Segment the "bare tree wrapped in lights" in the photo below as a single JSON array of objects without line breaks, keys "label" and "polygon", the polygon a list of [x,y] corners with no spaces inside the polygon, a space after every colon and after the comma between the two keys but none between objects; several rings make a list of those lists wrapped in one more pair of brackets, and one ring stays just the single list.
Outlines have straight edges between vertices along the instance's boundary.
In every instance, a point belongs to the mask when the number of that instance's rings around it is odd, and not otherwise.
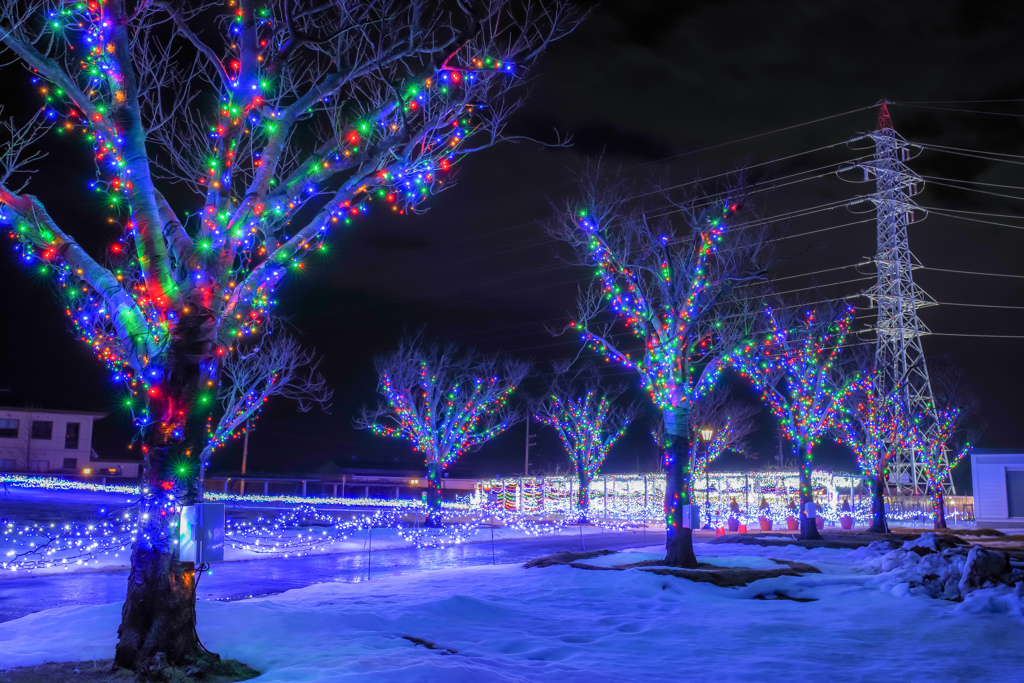
[{"label": "bare tree wrapped in lights", "polygon": [[245,432],[252,429],[252,420],[273,395],[294,400],[300,412],[308,412],[316,406],[328,409],[333,393],[318,370],[320,360],[313,351],[305,350],[296,338],[281,332],[265,333],[258,346],[228,356],[221,367],[221,383],[219,391],[221,417],[209,437],[200,458],[201,466],[205,470],[215,449],[222,445],[244,425]]},{"label": "bare tree wrapped in lights", "polygon": [[590,503],[589,492],[590,483],[600,470],[610,449],[625,432],[639,410],[635,405],[623,406],[615,403],[626,388],[609,386],[592,367],[571,374],[567,365],[556,365],[554,381],[548,394],[538,405],[534,412],[535,419],[556,429],[564,449],[573,463],[579,487],[575,508],[581,521],[587,522]]},{"label": "bare tree wrapped in lights", "polygon": [[849,396],[860,384],[860,374],[842,377],[835,365],[854,316],[852,307],[843,306],[833,316],[809,310],[799,316],[768,308],[766,312],[771,329],[765,340],[742,343],[729,357],[729,361],[740,374],[751,382],[778,421],[800,464],[799,486],[801,539],[820,539],[815,520],[807,517],[807,505],[813,503],[812,462],[814,448],[829,431],[835,417]]},{"label": "bare tree wrapped in lights", "polygon": [[[115,661],[118,666],[142,671],[159,661],[174,664],[210,660],[195,631],[195,567],[179,561],[175,540],[179,506],[196,501],[208,419],[214,407],[223,359],[267,321],[279,281],[319,250],[331,227],[349,224],[373,206],[403,214],[416,211],[424,200],[448,186],[452,169],[465,155],[504,140],[507,120],[522,98],[514,89],[547,46],[573,28],[580,14],[566,2],[487,0],[475,3],[380,0],[256,3],[251,0],[198,4],[169,0],[109,0],[76,3],[12,0],[0,6],[0,38],[9,64],[22,63],[41,94],[42,112],[24,125],[11,125],[0,149],[1,214],[25,261],[54,274],[76,331],[132,393],[129,402],[144,433],[143,500]],[[92,147],[95,159],[82,173],[109,209],[109,219],[93,223],[124,228],[103,256],[90,255],[60,224],[43,200],[24,191],[19,179],[38,160],[40,136],[49,128]],[[95,214],[95,204],[80,208],[78,218]]]},{"label": "bare tree wrapped in lights", "polygon": [[932,501],[933,509],[934,529],[947,529],[943,489],[943,484],[948,481],[951,472],[973,448],[971,441],[964,437],[963,430],[957,429],[962,426],[963,411],[959,407],[948,406],[929,415],[920,415],[915,418],[913,436],[916,445],[919,462],[924,470],[928,488],[927,492]]},{"label": "bare tree wrapped in lights", "polygon": [[911,438],[917,453],[918,462],[924,471],[927,484],[927,494],[932,499],[934,527],[938,529],[947,528],[943,484],[949,482],[952,470],[968,455],[984,430],[984,425],[978,418],[978,400],[968,389],[962,369],[942,362],[933,364],[931,375],[935,399],[945,407],[930,406],[923,413],[912,416]]},{"label": "bare tree wrapped in lights", "polygon": [[[690,442],[690,454],[695,482],[701,476],[706,475],[708,466],[727,451],[744,453],[749,445],[749,437],[758,427],[757,416],[760,411],[759,405],[739,400],[730,395],[729,391],[717,390],[705,394],[693,403],[690,416],[691,429]],[[703,430],[711,430],[711,440],[705,440],[699,432]]]},{"label": "bare tree wrapped in lights", "polygon": [[427,526],[441,527],[440,482],[446,468],[465,452],[475,450],[522,418],[521,414],[509,404],[510,395],[529,371],[529,364],[516,360],[480,356],[472,352],[464,354],[453,344],[427,343],[418,335],[403,341],[395,352],[378,357],[375,364],[380,378],[379,391],[386,400],[373,409],[364,409],[356,422],[357,427],[371,430],[376,434],[409,441],[425,457],[427,473]]},{"label": "bare tree wrapped in lights", "polygon": [[[656,196],[663,199],[661,192],[638,193],[627,183],[620,181],[607,184],[596,173],[582,182],[584,195],[577,205],[559,216],[550,231],[573,247],[580,263],[593,267],[600,284],[581,297],[577,319],[570,325],[586,343],[609,359],[635,371],[664,419],[666,437],[663,452],[663,466],[667,476],[665,515],[667,527],[666,564],[695,568],[691,529],[683,526],[684,506],[692,504],[689,450],[691,405],[700,395],[713,389],[723,365],[719,362],[722,346],[724,305],[740,281],[760,279],[762,270],[755,263],[763,252],[764,234],[756,220],[744,229],[730,230],[728,225],[737,219],[738,200],[702,201],[655,206]],[[624,326],[626,334],[618,335],[616,322]]]},{"label": "bare tree wrapped in lights", "polygon": [[846,397],[845,405],[833,415],[833,431],[839,441],[855,452],[861,472],[872,481],[872,496],[873,520],[868,532],[889,533],[885,509],[885,489],[889,462],[898,449],[914,445],[910,421],[898,390],[885,394],[879,392],[876,372],[870,371],[853,388],[853,392]]}]

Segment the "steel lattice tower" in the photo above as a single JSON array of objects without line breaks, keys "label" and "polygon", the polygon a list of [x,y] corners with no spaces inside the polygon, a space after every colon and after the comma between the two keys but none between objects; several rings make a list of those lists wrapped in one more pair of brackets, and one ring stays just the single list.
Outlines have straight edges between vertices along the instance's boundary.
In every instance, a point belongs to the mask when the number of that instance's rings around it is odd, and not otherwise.
[{"label": "steel lattice tower", "polygon": [[[911,415],[935,415],[935,405],[921,338],[930,331],[918,317],[917,310],[937,303],[913,282],[912,271],[921,265],[909,248],[908,225],[923,218],[925,213],[912,199],[924,186],[923,180],[911,171],[904,161],[910,158],[912,148],[893,128],[885,102],[880,107],[878,129],[866,136],[873,141],[875,152],[873,161],[859,164],[865,171],[865,180],[875,179],[876,191],[870,200],[876,205],[877,221],[876,284],[865,293],[877,306],[876,368],[879,374],[879,392],[899,390]],[[899,448],[890,461],[890,484],[901,493],[926,494],[927,482],[913,448]],[[952,492],[952,481],[946,481],[945,488]]]}]

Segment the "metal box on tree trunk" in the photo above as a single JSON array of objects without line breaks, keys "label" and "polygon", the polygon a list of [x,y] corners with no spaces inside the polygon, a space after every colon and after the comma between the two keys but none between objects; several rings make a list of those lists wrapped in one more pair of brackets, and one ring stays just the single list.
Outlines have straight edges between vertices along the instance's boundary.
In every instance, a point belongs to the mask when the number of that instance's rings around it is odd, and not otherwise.
[{"label": "metal box on tree trunk", "polygon": [[184,562],[205,563],[224,561],[224,543],[225,505],[221,503],[202,503],[191,506],[182,507],[179,530],[179,559]]},{"label": "metal box on tree trunk", "polygon": [[681,526],[684,528],[695,529],[699,529],[701,525],[701,521],[700,517],[701,511],[699,505],[684,505],[682,508],[682,515]]}]

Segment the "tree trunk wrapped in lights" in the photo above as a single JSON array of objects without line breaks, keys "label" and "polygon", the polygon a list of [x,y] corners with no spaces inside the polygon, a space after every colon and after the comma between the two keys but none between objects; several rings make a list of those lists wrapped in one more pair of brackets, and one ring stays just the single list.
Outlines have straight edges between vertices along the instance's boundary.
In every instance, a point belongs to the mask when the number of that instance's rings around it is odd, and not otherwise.
[{"label": "tree trunk wrapped in lights", "polygon": [[[682,525],[683,506],[690,504],[691,474],[689,459],[690,406],[697,397],[712,390],[722,369],[720,348],[732,348],[721,341],[730,326],[721,324],[733,289],[743,280],[760,280],[762,271],[756,264],[766,240],[757,220],[745,230],[729,232],[739,206],[736,198],[676,204],[672,212],[652,203],[660,191],[640,193],[623,180],[607,184],[597,173],[583,181],[584,197],[577,205],[559,216],[550,232],[574,247],[579,263],[594,267],[600,286],[582,294],[577,319],[569,326],[590,346],[608,359],[635,371],[664,419],[663,467],[667,478],[665,512],[667,529],[666,562],[676,566],[696,567],[691,529]],[[685,218],[685,231],[672,223],[679,214]],[[626,334],[617,334],[616,322],[624,326]],[[649,217],[657,207],[656,218]]]},{"label": "tree trunk wrapped in lights", "polygon": [[845,306],[835,315],[820,317],[813,311],[806,311],[803,316],[780,324],[779,317],[770,307],[765,310],[772,329],[765,339],[741,344],[729,357],[729,362],[744,377],[750,380],[778,421],[783,432],[792,445],[799,462],[800,529],[802,540],[821,539],[815,520],[807,516],[807,505],[813,502],[813,449],[827,432],[836,415],[851,392],[859,386],[860,376],[839,377],[835,364],[854,316],[852,307]]},{"label": "tree trunk wrapped in lights", "polygon": [[477,449],[522,417],[509,405],[509,397],[529,371],[529,365],[518,361],[479,356],[473,353],[462,355],[453,344],[425,343],[420,335],[403,341],[395,352],[378,357],[375,364],[380,378],[379,391],[385,399],[376,408],[363,410],[355,425],[378,434],[409,441],[426,458],[427,480],[427,526],[438,527],[442,524],[440,487],[447,468],[463,453]]},{"label": "tree trunk wrapped in lights", "polygon": [[876,373],[872,371],[854,387],[854,392],[847,397],[846,404],[833,415],[833,430],[838,440],[853,450],[862,473],[871,480],[873,517],[869,532],[889,533],[885,510],[885,484],[889,462],[897,450],[911,445],[911,426],[898,389],[884,396],[879,394]]},{"label": "tree trunk wrapped in lights", "polygon": [[556,429],[564,449],[573,463],[579,486],[576,508],[580,521],[588,522],[590,504],[589,487],[603,464],[610,449],[625,432],[636,413],[636,406],[618,406],[614,402],[623,392],[625,388],[605,386],[598,372],[590,367],[568,377],[569,367],[560,365],[555,367],[555,377],[548,395],[539,404],[534,412],[535,419]]},{"label": "tree trunk wrapped in lights", "polygon": [[[213,418],[222,362],[268,321],[276,287],[289,271],[301,269],[307,256],[325,251],[324,239],[333,226],[350,224],[373,206],[405,215],[447,186],[454,166],[467,154],[502,141],[506,119],[522,99],[513,91],[548,44],[569,32],[580,16],[568,3],[494,0],[446,5],[423,0],[305,3],[290,0],[262,5],[246,0],[224,6],[168,0],[65,3],[13,0],[0,6],[0,37],[8,60],[28,67],[43,104],[40,114],[23,125],[8,123],[0,149],[0,213],[26,262],[39,264],[56,276],[71,323],[130,393],[127,403],[144,433],[141,518],[115,661],[118,666],[145,671],[159,663],[180,664],[206,658],[195,630],[194,566],[179,561],[174,540],[179,507],[196,501],[208,423]],[[89,223],[96,204],[64,210],[65,192],[43,186],[28,195],[20,177],[31,172],[47,129],[84,140],[94,149],[94,166],[82,171],[110,212],[92,221],[98,230],[124,229],[102,257],[91,256],[58,223],[61,218]],[[207,117],[194,106],[217,103]]]}]

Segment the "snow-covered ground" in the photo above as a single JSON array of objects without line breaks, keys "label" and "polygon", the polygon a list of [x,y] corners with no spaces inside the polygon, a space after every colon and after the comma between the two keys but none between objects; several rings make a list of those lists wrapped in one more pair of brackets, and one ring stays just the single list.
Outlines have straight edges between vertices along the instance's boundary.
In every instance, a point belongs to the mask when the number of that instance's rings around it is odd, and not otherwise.
[{"label": "snow-covered ground", "polygon": [[[925,576],[916,552],[876,548],[848,550],[697,544],[699,559],[721,566],[766,567],[772,557],[814,564],[824,573],[761,580],[742,588],[727,588],[639,571],[589,571],[563,566],[529,569],[509,564],[440,571],[354,584],[326,583],[263,598],[227,603],[199,602],[199,634],[209,649],[240,660],[264,672],[258,681],[542,681],[779,680],[1024,681],[1024,605],[1021,588],[982,588],[960,603],[937,599],[897,586]],[[0,667],[110,657],[114,649],[120,604],[52,609],[0,625]],[[586,561],[609,565],[659,557],[658,547]],[[779,599],[779,595],[811,600],[807,602]],[[433,650],[406,637],[435,644]]]}]

